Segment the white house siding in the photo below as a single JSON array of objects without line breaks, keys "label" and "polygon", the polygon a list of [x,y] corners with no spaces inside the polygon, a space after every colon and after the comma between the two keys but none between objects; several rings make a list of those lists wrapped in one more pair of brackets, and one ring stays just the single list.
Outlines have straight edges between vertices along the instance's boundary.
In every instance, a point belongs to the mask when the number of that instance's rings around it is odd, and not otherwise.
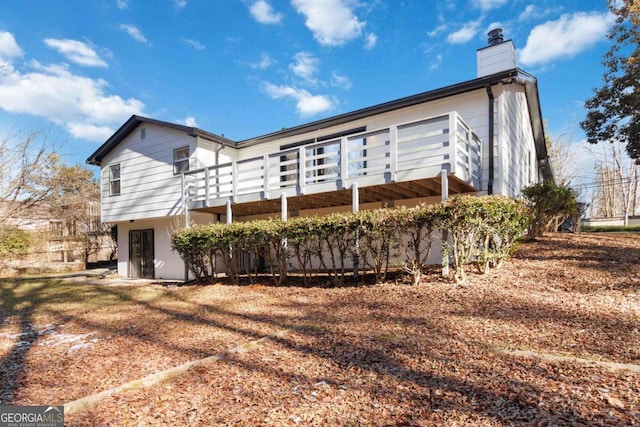
[{"label": "white house siding", "polygon": [[216,164],[216,151],[218,154],[218,164],[224,164],[236,160],[237,156],[236,150],[231,149],[222,145],[222,144],[199,137],[197,139],[197,147],[194,159],[195,164],[194,169],[198,169],[214,165]]},{"label": "white house siding", "polygon": [[501,131],[498,138],[498,165],[499,174],[497,173],[499,193],[512,197],[519,197],[523,188],[537,181],[536,153],[526,97],[524,90],[520,85],[506,85],[503,89],[499,104],[500,127]]},{"label": "white house siding", "polygon": [[[173,149],[188,146],[190,154],[190,169],[196,168],[196,138],[188,136],[183,132],[151,124],[142,124],[104,158],[102,162],[101,173],[102,207],[102,221],[106,223],[176,215],[182,213],[182,185],[181,176],[173,174]],[[120,164],[121,180],[121,195],[110,196],[109,169],[112,164]],[[146,137],[141,139],[141,128],[146,128]]]},{"label": "white house siding", "polygon": [[[154,271],[156,279],[184,280],[185,269],[183,261],[177,253],[171,250],[171,236],[178,230],[184,228],[184,216],[169,217],[137,220],[131,222],[127,221],[118,223],[118,275],[125,277],[130,277],[129,250],[129,232],[135,230],[153,230],[154,238]],[[190,216],[191,224],[205,224],[217,221],[215,215],[192,212]]]}]

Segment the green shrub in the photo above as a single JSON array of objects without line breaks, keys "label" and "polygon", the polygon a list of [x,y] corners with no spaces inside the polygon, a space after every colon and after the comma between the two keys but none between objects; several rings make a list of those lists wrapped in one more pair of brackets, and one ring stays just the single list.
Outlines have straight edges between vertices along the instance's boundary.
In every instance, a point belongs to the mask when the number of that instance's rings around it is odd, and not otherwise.
[{"label": "green shrub", "polygon": [[353,213],[334,213],[322,217],[318,217],[319,227],[322,229],[320,247],[320,251],[318,254],[320,264],[324,272],[328,274],[334,286],[339,286],[343,285],[346,271],[346,264],[348,257],[352,258],[356,265],[359,259],[359,252],[357,235],[358,225],[358,221],[356,217]]},{"label": "green shrub", "polygon": [[462,282],[466,281],[466,266],[473,261],[480,272],[487,273],[490,266],[499,266],[511,253],[517,240],[522,236],[529,223],[528,209],[524,203],[502,196],[488,196],[484,197],[464,196],[456,196],[440,205],[440,215],[442,223],[442,227],[447,233],[452,242],[443,242],[443,257],[449,257],[455,268],[453,277],[455,281]]},{"label": "green shrub", "polygon": [[512,251],[516,242],[528,225],[528,211],[525,203],[500,196],[477,197],[460,196],[438,205],[421,205],[415,208],[391,208],[350,213],[334,213],[327,216],[294,218],[286,222],[278,220],[262,220],[229,224],[216,223],[204,226],[195,226],[176,233],[172,239],[172,249],[178,252],[198,282],[205,282],[210,275],[215,276],[216,264],[221,259],[229,276],[236,285],[240,275],[238,259],[241,253],[249,257],[243,272],[253,283],[257,277],[258,259],[267,259],[275,285],[281,284],[286,279],[288,260],[295,259],[302,271],[304,284],[308,285],[320,269],[328,276],[334,286],[343,285],[347,270],[347,262],[351,257],[355,271],[362,267],[373,272],[377,284],[385,280],[392,259],[397,256],[404,269],[411,274],[414,283],[418,283],[431,251],[433,232],[439,229],[444,230],[443,261],[454,264],[454,281],[464,281],[466,277],[466,266],[474,262],[481,273],[487,273],[491,267],[499,266]]},{"label": "green shrub", "polygon": [[357,224],[356,235],[359,254],[365,266],[369,267],[374,272],[376,284],[384,281],[388,271],[390,258],[395,254],[400,245],[401,236],[400,231],[403,221],[403,212],[396,209],[364,210],[354,214]]},{"label": "green shrub", "polygon": [[544,181],[524,188],[522,192],[524,199],[531,209],[532,217],[528,232],[528,239],[532,240],[543,235],[544,231],[556,231],[557,227],[566,219],[574,215],[578,212],[578,205],[575,191],[565,186],[560,186],[548,181]]},{"label": "green shrub", "polygon": [[7,226],[0,226],[0,258],[7,258],[14,255],[26,254],[29,250],[31,242],[31,234],[27,231],[15,227]]},{"label": "green shrub", "polygon": [[434,231],[440,228],[441,219],[437,211],[438,205],[430,205],[422,204],[414,208],[399,207],[394,210],[395,214],[395,221],[397,228],[397,236],[399,248],[400,264],[405,272],[411,276],[413,285],[419,283],[431,252]]},{"label": "green shrub", "polygon": [[195,279],[198,283],[202,283],[206,281],[208,268],[210,268],[213,276],[215,272],[215,253],[212,248],[215,246],[215,240],[210,232],[211,226],[194,226],[178,232],[172,236],[172,249],[178,253],[185,263],[190,272],[194,275]]},{"label": "green shrub", "polygon": [[319,259],[322,255],[322,243],[325,239],[326,232],[325,228],[321,226],[321,220],[316,216],[312,217],[296,217],[289,220],[286,227],[287,244],[292,257],[296,259],[303,274],[303,285],[309,286],[313,277],[317,276],[318,268],[314,269],[314,261]]}]

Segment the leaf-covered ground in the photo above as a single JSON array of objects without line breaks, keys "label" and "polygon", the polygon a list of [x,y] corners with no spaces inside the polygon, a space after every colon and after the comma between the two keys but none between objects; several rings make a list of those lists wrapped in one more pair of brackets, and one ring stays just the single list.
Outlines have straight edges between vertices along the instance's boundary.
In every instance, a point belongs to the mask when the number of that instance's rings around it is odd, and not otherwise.
[{"label": "leaf-covered ground", "polygon": [[66,415],[67,425],[241,425],[447,426],[560,425],[640,425],[640,234],[557,234],[524,245],[504,267],[486,276],[471,274],[466,285],[455,285],[431,274],[417,287],[402,283],[336,288],[209,285],[176,287],[156,285],[99,285],[76,282],[0,280],[0,404],[43,405],[67,403],[188,362],[215,355],[237,346],[284,330],[287,334],[265,341],[248,352],[229,353],[221,360],[205,363],[150,387],[135,387],[113,395],[82,411]]}]

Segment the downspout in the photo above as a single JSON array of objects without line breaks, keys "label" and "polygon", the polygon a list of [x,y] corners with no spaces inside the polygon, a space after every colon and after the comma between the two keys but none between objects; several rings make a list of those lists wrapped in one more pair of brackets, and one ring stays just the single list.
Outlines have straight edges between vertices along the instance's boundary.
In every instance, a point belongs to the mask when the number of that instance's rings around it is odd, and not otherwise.
[{"label": "downspout", "polygon": [[486,89],[488,96],[489,101],[488,105],[489,117],[488,125],[489,131],[488,129],[489,138],[488,142],[489,148],[488,170],[488,174],[487,195],[493,195],[494,167],[494,100],[494,95],[492,91],[491,84],[487,84]]}]

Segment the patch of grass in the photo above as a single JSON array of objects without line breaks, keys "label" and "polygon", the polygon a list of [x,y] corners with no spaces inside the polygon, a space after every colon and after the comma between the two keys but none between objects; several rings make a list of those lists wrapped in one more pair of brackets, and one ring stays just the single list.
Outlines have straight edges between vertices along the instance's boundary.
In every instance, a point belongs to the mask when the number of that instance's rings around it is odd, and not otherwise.
[{"label": "patch of grass", "polygon": [[51,315],[72,316],[87,313],[96,314],[100,313],[119,312],[135,306],[141,302],[151,301],[159,296],[156,287],[122,287],[112,290],[105,287],[79,285],[75,283],[54,279],[34,279],[24,280],[0,279],[0,318],[8,318],[28,312],[34,322],[52,322]]},{"label": "patch of grass", "polygon": [[378,334],[374,337],[378,340],[383,342],[387,342],[396,340],[398,337],[399,336],[393,333],[387,333],[385,334]]},{"label": "patch of grass", "polygon": [[640,225],[636,226],[584,226],[580,229],[584,232],[640,232]]}]

